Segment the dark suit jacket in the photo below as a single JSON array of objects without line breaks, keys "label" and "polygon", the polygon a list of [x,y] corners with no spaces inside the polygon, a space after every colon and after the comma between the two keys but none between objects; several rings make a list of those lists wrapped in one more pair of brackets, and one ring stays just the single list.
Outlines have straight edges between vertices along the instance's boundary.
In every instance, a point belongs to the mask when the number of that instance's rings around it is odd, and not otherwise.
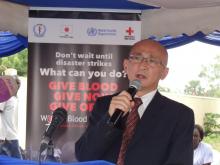
[{"label": "dark suit jacket", "polygon": [[[192,110],[186,106],[163,96],[158,91],[147,108],[137,126],[135,134],[128,147],[125,159],[125,165],[193,165],[193,152],[192,141],[194,125],[194,115]],[[112,96],[105,96],[97,99],[90,117],[88,128],[78,141],[76,142],[75,149],[76,156],[79,161],[98,160],[106,160],[116,164],[121,143],[123,130],[112,126],[107,123],[109,116],[107,113]]]}]

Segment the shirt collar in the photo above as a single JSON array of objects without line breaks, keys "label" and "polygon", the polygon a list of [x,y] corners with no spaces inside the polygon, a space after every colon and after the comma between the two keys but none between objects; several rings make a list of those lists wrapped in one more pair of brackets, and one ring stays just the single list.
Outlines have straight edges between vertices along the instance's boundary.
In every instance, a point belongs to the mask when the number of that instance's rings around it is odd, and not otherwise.
[{"label": "shirt collar", "polygon": [[138,111],[140,118],[141,118],[145,111],[147,107],[155,95],[157,91],[157,90],[158,89],[154,90],[142,96],[141,99],[143,103],[139,108]]}]

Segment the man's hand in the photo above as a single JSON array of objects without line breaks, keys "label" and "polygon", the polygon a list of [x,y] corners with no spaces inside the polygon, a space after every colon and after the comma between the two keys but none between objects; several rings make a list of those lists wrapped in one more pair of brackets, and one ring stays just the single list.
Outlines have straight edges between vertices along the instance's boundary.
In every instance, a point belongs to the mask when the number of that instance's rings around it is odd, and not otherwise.
[{"label": "man's hand", "polygon": [[111,117],[117,108],[118,109],[119,109],[123,111],[124,112],[124,116],[134,105],[134,101],[133,103],[131,95],[128,92],[124,91],[123,91],[118,95],[113,97],[110,103],[109,111],[108,112]]}]

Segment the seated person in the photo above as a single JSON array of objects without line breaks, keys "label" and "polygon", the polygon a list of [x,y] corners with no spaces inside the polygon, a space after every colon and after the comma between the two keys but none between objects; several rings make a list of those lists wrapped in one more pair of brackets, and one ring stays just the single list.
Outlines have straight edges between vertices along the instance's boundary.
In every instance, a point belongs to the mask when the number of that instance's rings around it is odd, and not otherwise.
[{"label": "seated person", "polygon": [[204,136],[204,131],[202,127],[200,125],[196,124],[194,127],[193,138],[193,144],[194,154],[193,165],[211,165],[211,164],[213,160],[213,156],[212,149],[210,145],[202,141]]}]

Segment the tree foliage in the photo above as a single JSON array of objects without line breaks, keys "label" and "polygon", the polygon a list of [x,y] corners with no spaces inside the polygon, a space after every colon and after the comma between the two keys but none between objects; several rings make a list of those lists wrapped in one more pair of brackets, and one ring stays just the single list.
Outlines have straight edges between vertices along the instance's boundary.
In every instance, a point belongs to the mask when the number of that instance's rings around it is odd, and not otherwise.
[{"label": "tree foliage", "polygon": [[159,85],[158,90],[161,92],[170,92],[171,90],[169,88],[160,86]]},{"label": "tree foliage", "polygon": [[6,57],[0,58],[0,72],[2,76],[4,71],[4,70],[8,68],[13,68],[17,70],[19,76],[27,76],[28,59],[27,54],[28,56],[28,52],[27,49],[24,49],[24,50],[20,52],[10,56]]},{"label": "tree foliage", "polygon": [[[184,93],[187,94],[201,96],[216,97],[220,97],[220,55],[217,55],[215,58],[215,63],[208,66],[203,66],[201,71],[198,76],[199,78],[199,80],[191,80],[185,87]],[[206,87],[203,87],[204,86]]]},{"label": "tree foliage", "polygon": [[219,125],[218,121],[220,118],[220,114],[212,113],[205,113],[204,122],[204,128],[206,136],[210,135],[211,134],[219,134],[220,132],[220,123]]},{"label": "tree foliage", "polygon": [[198,80],[192,80],[188,83],[189,84],[185,86],[184,93],[192,95],[203,96],[205,95],[205,89],[201,87],[200,81]]}]

